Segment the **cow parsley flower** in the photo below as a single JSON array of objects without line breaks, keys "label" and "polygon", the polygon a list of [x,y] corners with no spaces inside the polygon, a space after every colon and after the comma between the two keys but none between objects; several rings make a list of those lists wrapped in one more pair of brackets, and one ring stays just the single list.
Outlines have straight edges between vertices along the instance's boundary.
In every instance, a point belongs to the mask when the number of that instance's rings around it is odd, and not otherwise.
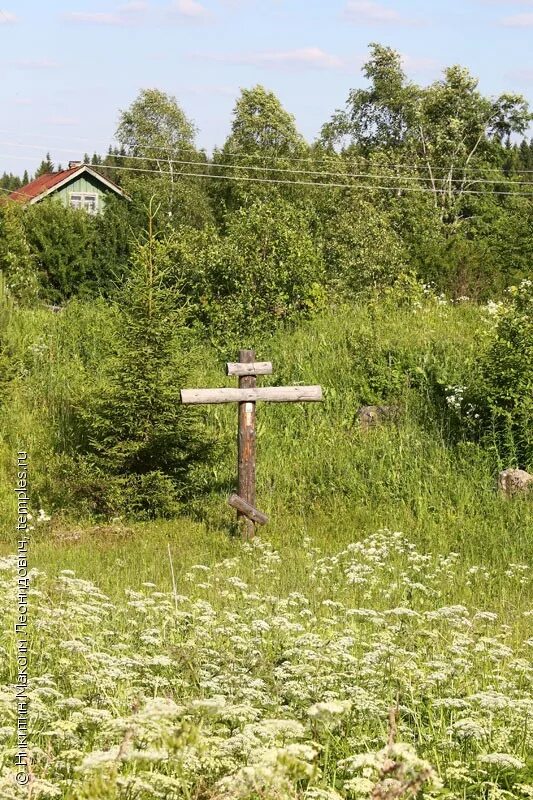
[{"label": "cow parsley flower", "polygon": [[325,721],[340,717],[350,712],[352,705],[351,701],[347,700],[343,701],[337,700],[333,700],[326,702],[319,702],[314,704],[308,709],[307,713],[310,718]]},{"label": "cow parsley flower", "polygon": [[488,766],[493,766],[503,770],[522,770],[525,766],[525,762],[518,758],[510,754],[504,753],[491,753],[489,754],[481,755],[477,758],[479,762]]},{"label": "cow parsley flower", "polygon": [[475,719],[471,718],[464,718],[456,721],[449,729],[450,734],[457,739],[462,740],[472,739],[473,740],[481,740],[489,736],[489,731]]}]

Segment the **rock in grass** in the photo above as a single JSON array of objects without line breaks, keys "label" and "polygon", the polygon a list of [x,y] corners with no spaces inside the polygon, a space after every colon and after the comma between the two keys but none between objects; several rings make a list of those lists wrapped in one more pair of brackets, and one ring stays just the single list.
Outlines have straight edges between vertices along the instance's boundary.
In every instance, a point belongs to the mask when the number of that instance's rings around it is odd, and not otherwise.
[{"label": "rock in grass", "polygon": [[378,425],[386,420],[394,419],[398,413],[398,408],[395,406],[388,406],[370,405],[359,408],[356,415],[362,430],[367,430]]},{"label": "rock in grass", "polygon": [[524,470],[518,469],[507,469],[499,473],[498,480],[498,489],[503,496],[510,497],[533,489],[533,475]]}]

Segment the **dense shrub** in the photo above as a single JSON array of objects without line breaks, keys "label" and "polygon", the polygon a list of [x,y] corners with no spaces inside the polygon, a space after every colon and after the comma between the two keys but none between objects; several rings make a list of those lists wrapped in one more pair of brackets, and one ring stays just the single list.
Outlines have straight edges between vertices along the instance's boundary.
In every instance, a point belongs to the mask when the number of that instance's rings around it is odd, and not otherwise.
[{"label": "dense shrub", "polygon": [[61,303],[75,294],[84,295],[89,291],[97,291],[100,276],[95,275],[93,269],[93,258],[96,231],[94,218],[83,212],[63,207],[60,203],[53,201],[46,201],[38,205],[28,207],[24,212],[24,225],[26,233],[43,288],[43,295],[51,303]]},{"label": "dense shrub", "polygon": [[109,293],[115,284],[124,274],[127,267],[132,233],[129,220],[130,209],[127,203],[110,199],[108,206],[102,216],[92,217],[83,211],[67,208],[55,201],[47,201],[24,209],[23,219],[25,232],[41,284],[41,295],[51,303],[63,303],[73,296],[86,297]]},{"label": "dense shrub", "polygon": [[18,203],[8,202],[0,206],[0,270],[3,274],[10,295],[20,303],[30,305],[36,300],[38,292],[38,284],[35,266],[35,262],[25,230],[24,223],[24,210]]},{"label": "dense shrub", "polygon": [[0,406],[4,399],[4,392],[12,376],[13,370],[13,365],[11,355],[11,343],[9,339],[9,325],[14,307],[13,300],[7,288],[6,282],[2,273],[0,271]]},{"label": "dense shrub", "polygon": [[198,232],[187,228],[179,233],[176,255],[175,276],[183,279],[186,291],[193,302],[195,319],[206,327],[212,339],[223,346],[249,344],[263,332],[273,330],[280,320],[291,320],[320,306],[323,299],[323,265],[311,235],[307,214],[281,199],[272,202],[258,201],[227,216],[225,236],[220,236],[212,226]]},{"label": "dense shrub", "polygon": [[501,313],[497,326],[495,339],[480,364],[480,386],[474,401],[480,416],[480,427],[483,440],[495,449],[503,466],[533,468],[533,281],[524,279],[518,287],[512,287],[509,291],[511,302]]},{"label": "dense shrub", "polygon": [[373,287],[392,284],[406,266],[406,252],[400,237],[394,230],[387,214],[359,196],[352,193],[330,205],[323,215],[321,221],[324,260],[330,284],[343,291],[354,293]]}]

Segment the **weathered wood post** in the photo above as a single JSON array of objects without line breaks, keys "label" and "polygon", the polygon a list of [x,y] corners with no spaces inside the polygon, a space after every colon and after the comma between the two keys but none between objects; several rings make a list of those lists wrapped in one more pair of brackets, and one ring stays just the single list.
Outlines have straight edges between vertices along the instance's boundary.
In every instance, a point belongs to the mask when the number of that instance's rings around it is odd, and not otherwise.
[{"label": "weathered wood post", "polygon": [[255,507],[256,497],[256,401],[279,402],[321,402],[323,389],[319,386],[257,387],[257,375],[272,375],[272,362],[254,362],[255,353],[253,350],[239,350],[239,362],[231,362],[226,365],[226,375],[239,377],[239,388],[181,389],[181,400],[183,404],[214,404],[236,402],[238,406],[238,494],[232,494],[228,501],[230,506],[236,509],[243,538],[250,539],[254,536],[255,524],[265,525],[269,518]]},{"label": "weathered wood post", "polygon": [[[256,403],[251,401],[238,402],[238,495],[251,506],[255,508],[256,496],[255,486],[256,478]],[[238,510],[238,519],[243,538],[248,540],[253,538],[255,530],[255,522]],[[257,380],[255,375],[239,376],[239,389],[245,389],[256,388]],[[244,349],[239,351],[239,363],[248,364],[254,363],[255,357],[255,351]]]}]

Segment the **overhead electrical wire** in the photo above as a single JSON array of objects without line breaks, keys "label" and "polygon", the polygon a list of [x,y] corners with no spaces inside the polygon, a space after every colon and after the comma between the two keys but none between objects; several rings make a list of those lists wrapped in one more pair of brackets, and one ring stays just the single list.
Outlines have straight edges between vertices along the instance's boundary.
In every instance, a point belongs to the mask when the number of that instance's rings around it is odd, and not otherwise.
[{"label": "overhead electrical wire", "polygon": [[[356,173],[339,171],[315,170],[306,170],[265,166],[232,164],[225,164],[210,162],[174,159],[166,159],[163,163],[196,166],[206,166],[216,169],[250,170],[257,171],[282,173],[294,175],[323,176],[341,178],[374,178],[388,180],[402,180],[409,181],[432,180],[430,175],[418,176],[387,174],[367,172],[360,172]],[[505,177],[497,179],[477,178],[469,178],[465,179],[459,178],[432,178],[436,181],[464,184],[466,180],[469,184],[498,184],[506,181]],[[146,161],[146,156],[130,156],[114,155],[111,157],[126,159]],[[513,181],[513,186],[531,185],[532,181]],[[94,165],[87,166],[111,166],[113,165]]]},{"label": "overhead electrical wire", "polygon": [[[418,170],[430,170],[435,174],[441,171],[447,174],[448,168],[422,161],[415,163],[377,163],[367,157],[357,154],[354,158],[380,168],[398,168]],[[267,154],[262,154],[258,156],[264,160],[294,163],[310,162],[319,163],[328,161],[327,157],[317,158],[311,156],[303,157]],[[9,146],[22,147],[29,149],[49,149],[49,140],[42,145],[9,142]],[[146,145],[139,148],[142,149],[167,153],[175,153],[181,149]],[[224,158],[249,158],[251,154],[228,152],[215,148],[217,153],[223,154]],[[139,158],[144,160],[145,156],[133,156],[111,153],[106,153],[103,157]],[[467,165],[461,169],[465,171],[482,172],[482,168],[471,165]],[[59,148],[59,152],[76,154],[80,152],[72,148]],[[514,170],[515,174],[533,174],[533,170]],[[78,141],[95,144],[94,140],[77,136]],[[14,135],[10,130],[0,128],[0,132]],[[180,148],[188,154],[195,148]],[[50,137],[64,141],[63,137]],[[69,141],[74,140],[70,137]]]},{"label": "overhead electrical wire", "polygon": [[[94,165],[82,162],[81,166],[87,166],[96,170],[100,169],[117,170],[147,174],[164,175],[170,177],[172,182],[176,182],[176,178],[185,177],[255,183],[302,186],[307,186],[311,188],[341,188],[373,191],[377,190],[399,192],[412,192],[432,194],[450,194],[449,189],[442,189],[419,186],[387,186],[365,183],[347,183],[291,180],[231,175],[217,175],[210,173],[186,172],[173,173],[169,171],[153,170],[126,166]],[[533,197],[533,192],[520,192],[493,190],[490,194],[502,196],[514,196]],[[465,189],[460,193],[468,195],[487,195],[486,191]],[[23,194],[20,190],[2,190],[14,194]],[[6,157],[1,153],[0,157]]]},{"label": "overhead electrical wire", "polygon": [[[176,159],[164,159],[165,165],[176,164],[184,166],[196,166],[205,168],[261,171],[271,173],[273,172],[294,175],[319,176],[341,178],[368,178],[389,181],[413,181],[417,182],[423,180],[438,183],[469,185],[480,184],[498,185],[509,180],[504,176],[492,179],[486,178],[437,178],[433,175],[426,174],[417,176],[363,172],[354,173],[339,171],[315,170],[307,170],[254,165],[224,164],[194,160]],[[122,167],[118,165],[84,163],[84,165],[94,168],[113,169],[137,169],[134,167]],[[111,158],[116,158],[139,161],[147,161],[147,157],[113,154]],[[511,180],[512,186],[527,186],[532,185],[532,181],[519,181]],[[2,155],[2,157],[10,157],[19,160],[26,160],[27,156],[10,155]],[[10,142],[0,141],[0,145],[11,146]],[[428,191],[435,192],[436,188],[428,187]],[[213,175],[209,177],[223,177]],[[173,174],[169,169],[168,174]],[[161,172],[159,169],[153,172]],[[448,192],[444,188],[442,192]]]},{"label": "overhead electrical wire", "polygon": [[[449,189],[435,189],[427,187],[386,186],[363,183],[346,183],[299,181],[278,179],[260,178],[245,176],[215,175],[211,173],[179,172],[176,177],[193,177],[209,179],[252,182],[285,185],[294,185],[314,187],[349,188],[394,191],[406,191],[449,194]],[[174,177],[174,173],[168,171],[150,170],[141,168],[104,165],[99,165],[96,169],[122,170]],[[533,192],[512,192],[495,190],[491,194],[533,197]],[[486,194],[486,192],[478,190],[464,190],[462,194]],[[89,164],[84,166],[94,166]]]}]

